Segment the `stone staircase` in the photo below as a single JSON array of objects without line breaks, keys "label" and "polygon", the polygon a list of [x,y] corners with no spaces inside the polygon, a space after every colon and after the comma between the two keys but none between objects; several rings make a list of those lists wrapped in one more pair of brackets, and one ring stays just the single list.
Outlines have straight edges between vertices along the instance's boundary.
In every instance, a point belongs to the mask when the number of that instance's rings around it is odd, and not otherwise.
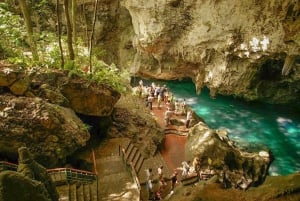
[{"label": "stone staircase", "polygon": [[138,149],[131,143],[129,143],[123,151],[124,151],[124,159],[128,165],[132,165],[136,173],[138,174],[144,162],[144,159],[142,155]]},{"label": "stone staircase", "polygon": [[68,184],[56,186],[57,190],[59,194],[59,201],[98,201],[97,188],[97,181],[95,181],[91,183],[81,183],[73,182],[72,184]]},{"label": "stone staircase", "polygon": [[98,201],[98,179],[97,175],[91,172],[80,170],[69,168],[58,168],[56,169],[49,169],[48,172],[51,178],[54,183],[59,194],[60,201]]}]

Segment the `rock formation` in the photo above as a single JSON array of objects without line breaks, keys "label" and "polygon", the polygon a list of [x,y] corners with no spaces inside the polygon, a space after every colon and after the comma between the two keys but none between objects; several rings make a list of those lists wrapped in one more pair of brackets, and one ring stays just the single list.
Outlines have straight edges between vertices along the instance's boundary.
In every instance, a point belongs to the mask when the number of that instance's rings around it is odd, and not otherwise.
[{"label": "rock formation", "polygon": [[182,0],[158,1],[160,0],[145,1],[125,0],[122,5],[127,8],[131,16],[135,35],[133,39],[133,46],[136,50],[136,59],[139,63],[133,66],[135,73],[144,76],[166,79],[177,79],[183,77],[191,77],[200,93],[202,86],[207,86],[213,96],[217,94],[234,95],[250,100],[259,100],[271,103],[277,103],[281,104],[294,103],[299,100],[300,50],[300,19],[299,15],[300,9],[300,3],[296,1],[281,0],[277,1],[250,1]]},{"label": "rock formation", "polygon": [[42,183],[35,180],[33,180],[21,174],[14,171],[4,171],[0,173],[0,201],[52,201],[50,198],[48,193],[45,187]]},{"label": "rock formation", "polygon": [[80,148],[85,146],[90,137],[87,127],[75,113],[86,115],[104,117],[110,116],[114,105],[120,97],[120,94],[108,86],[87,81],[77,76],[68,76],[67,72],[55,71],[46,71],[31,69],[22,70],[20,67],[4,66],[0,68],[0,107],[0,153],[4,156],[11,158],[16,158],[16,152],[17,148],[25,145],[31,150],[35,157],[39,162],[48,167],[53,167],[59,164],[65,164],[66,156],[70,155]]},{"label": "rock formation", "polygon": [[186,147],[186,152],[187,158],[191,158],[198,157],[200,160],[200,165],[203,172],[207,169],[213,170],[215,174],[219,175],[220,181],[224,183],[224,186],[228,188],[231,187],[245,189],[251,186],[255,186],[262,183],[267,175],[269,166],[272,161],[271,156],[267,150],[262,150],[257,153],[249,153],[241,150],[235,146],[233,142],[229,139],[225,130],[213,130],[207,127],[208,126],[201,122],[190,129],[188,136]]},{"label": "rock formation", "polygon": [[112,119],[113,123],[109,129],[108,134],[111,137],[126,137],[130,138],[135,145],[141,152],[145,158],[152,156],[156,153],[158,145],[160,144],[164,138],[164,133],[161,127],[157,123],[154,119],[152,115],[146,110],[145,103],[139,98],[128,95],[126,96],[124,95],[116,105],[112,115]]},{"label": "rock formation", "polygon": [[58,193],[54,184],[51,179],[50,175],[48,173],[46,168],[45,168],[34,160],[33,159],[31,154],[29,150],[25,147],[21,147],[18,149],[19,157],[19,162],[17,171],[22,174],[26,177],[39,182],[43,184],[47,190],[48,194],[52,201],[58,201],[59,197]]},{"label": "rock formation", "polygon": [[[163,79],[171,79],[192,78],[199,93],[204,86],[208,87],[212,96],[217,94],[232,95],[249,100],[257,100],[269,103],[282,104],[294,104],[299,100],[300,56],[300,3],[296,0],[267,0],[262,2],[255,0],[251,1],[227,0],[222,1],[214,0],[139,0],[99,0],[98,10],[94,37],[97,42],[96,47],[107,53],[98,57],[108,63],[114,63],[122,69],[127,69],[134,75]],[[94,4],[89,1],[78,2],[78,26],[77,35],[88,41],[86,37],[86,28],[90,26],[93,16]],[[55,32],[55,25],[52,12],[45,8],[42,16],[48,16],[48,21],[35,13],[32,17],[37,29],[41,32],[45,29]],[[52,1],[54,9],[55,1]]]}]

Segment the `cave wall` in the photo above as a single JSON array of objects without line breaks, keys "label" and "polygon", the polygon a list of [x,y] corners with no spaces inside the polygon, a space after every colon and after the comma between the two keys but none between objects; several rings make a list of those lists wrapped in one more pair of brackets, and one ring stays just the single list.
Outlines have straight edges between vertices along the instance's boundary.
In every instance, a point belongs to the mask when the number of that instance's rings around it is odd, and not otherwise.
[{"label": "cave wall", "polygon": [[250,100],[260,100],[265,102],[282,104],[293,103],[299,100],[300,56],[300,3],[296,1],[279,0],[257,1],[240,0],[236,1],[223,0],[171,0],[167,1],[151,0],[125,0],[121,3],[130,13],[134,30],[133,46],[136,50],[135,65],[131,65],[131,71],[142,76],[165,79],[177,79],[183,77],[191,77],[195,83],[198,93],[204,85],[209,88],[212,96],[217,94],[234,95]]}]

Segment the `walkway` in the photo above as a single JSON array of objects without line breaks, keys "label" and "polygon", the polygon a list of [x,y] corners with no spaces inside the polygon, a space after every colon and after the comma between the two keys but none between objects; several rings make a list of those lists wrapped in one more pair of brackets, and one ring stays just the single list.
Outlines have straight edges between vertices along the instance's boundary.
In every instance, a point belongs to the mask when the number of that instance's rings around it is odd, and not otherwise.
[{"label": "walkway", "polygon": [[179,173],[179,177],[178,177],[180,180],[181,170],[181,164],[185,159],[185,151],[186,135],[188,131],[188,129],[186,129],[184,125],[186,116],[184,115],[177,115],[173,114],[172,118],[179,122],[182,122],[183,125],[175,126],[177,125],[170,125],[166,127],[165,125],[164,118],[164,114],[166,110],[166,106],[165,103],[162,103],[160,109],[157,106],[157,105],[156,101],[154,101],[151,113],[152,113],[154,117],[161,127],[165,129],[165,139],[160,149],[160,152],[170,171],[172,172],[175,170]]},{"label": "walkway", "polygon": [[125,146],[126,143],[129,143],[129,139],[125,138],[115,138],[104,142],[95,150],[96,162],[99,181],[98,182],[98,194],[99,200],[105,200],[109,201],[113,200],[118,201],[139,201],[139,191],[133,179],[129,170],[127,170],[125,165],[122,159],[119,155],[119,145]]}]

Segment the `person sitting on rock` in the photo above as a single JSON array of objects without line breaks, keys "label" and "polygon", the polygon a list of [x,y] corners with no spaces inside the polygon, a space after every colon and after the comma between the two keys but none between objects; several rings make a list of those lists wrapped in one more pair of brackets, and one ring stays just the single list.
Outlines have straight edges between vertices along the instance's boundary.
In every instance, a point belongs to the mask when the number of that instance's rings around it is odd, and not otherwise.
[{"label": "person sitting on rock", "polygon": [[183,169],[182,174],[182,179],[184,179],[188,176],[190,168],[190,161],[183,161],[182,164],[182,171]]}]

